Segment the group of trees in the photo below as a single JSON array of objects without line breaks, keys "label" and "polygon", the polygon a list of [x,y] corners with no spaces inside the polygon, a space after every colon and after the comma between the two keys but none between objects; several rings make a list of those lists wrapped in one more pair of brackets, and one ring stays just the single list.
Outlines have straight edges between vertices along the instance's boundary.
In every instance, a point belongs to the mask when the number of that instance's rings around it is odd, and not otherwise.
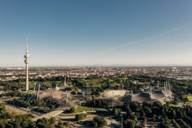
[{"label": "group of trees", "polygon": [[18,116],[16,117],[11,117],[11,119],[0,119],[0,128],[65,128],[65,125],[64,124],[60,122],[61,123],[55,123],[57,122],[53,119],[45,119],[45,118],[37,120],[38,121],[34,122],[27,116]]},{"label": "group of trees", "polygon": [[186,99],[186,95],[189,95],[187,94],[191,95],[192,93],[192,80],[187,80],[189,81],[183,80],[179,80],[181,81],[176,81],[175,84],[174,88],[172,88],[173,91],[175,95],[175,102],[183,102],[188,101]]},{"label": "group of trees", "polygon": [[84,104],[83,105],[91,107],[98,107],[103,108],[107,108],[111,107],[112,101],[112,99],[93,99],[88,101]]},{"label": "group of trees", "polygon": [[132,102],[124,108],[122,109],[126,110],[127,115],[124,115],[124,122],[125,128],[127,125],[127,128],[132,128],[136,127],[136,124],[137,120],[143,121],[144,122],[147,120],[149,120],[153,122],[161,122],[157,124],[159,128],[168,128],[172,126],[173,126],[177,128],[188,128],[192,127],[192,107],[188,106],[182,107],[175,107],[168,104],[162,105],[158,102],[149,103],[145,102],[142,104],[140,104],[136,102]]},{"label": "group of trees", "polygon": [[0,128],[64,128],[64,124],[60,122],[57,122],[53,119],[55,118],[47,119],[40,119],[34,122],[31,120],[31,116],[29,115],[24,115],[16,116],[8,113],[5,109],[4,105],[2,104],[0,104]]}]

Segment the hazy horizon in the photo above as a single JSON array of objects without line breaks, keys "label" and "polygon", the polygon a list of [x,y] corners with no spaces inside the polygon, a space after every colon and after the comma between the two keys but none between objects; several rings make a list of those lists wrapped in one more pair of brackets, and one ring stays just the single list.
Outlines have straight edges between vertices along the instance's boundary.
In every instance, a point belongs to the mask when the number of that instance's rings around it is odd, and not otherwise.
[{"label": "hazy horizon", "polygon": [[40,1],[36,0],[31,1],[19,0],[0,0],[0,56],[1,62],[0,67],[24,67],[24,61],[23,57],[25,52],[26,37],[29,40],[30,66],[43,67],[67,66],[116,65],[135,66],[139,65],[154,66],[192,66],[192,35],[191,37],[192,31],[192,1],[188,0],[180,1],[182,0],[150,0],[140,1],[110,0],[102,1],[76,0],[72,1],[58,0],[54,1],[50,0],[44,0]]},{"label": "hazy horizon", "polygon": [[[29,66],[29,68],[68,68],[83,67],[131,67],[129,68],[134,67],[192,67],[192,65],[111,65],[113,64],[108,65],[96,64],[94,65],[47,65],[33,66]],[[1,66],[0,68],[20,68],[25,69],[25,65],[21,66]]]}]

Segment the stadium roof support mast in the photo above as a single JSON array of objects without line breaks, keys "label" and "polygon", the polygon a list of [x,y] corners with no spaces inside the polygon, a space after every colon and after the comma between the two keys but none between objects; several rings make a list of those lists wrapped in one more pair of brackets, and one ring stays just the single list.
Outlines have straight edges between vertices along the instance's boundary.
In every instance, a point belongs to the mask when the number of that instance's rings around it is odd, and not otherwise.
[{"label": "stadium roof support mast", "polygon": [[29,89],[29,79],[28,70],[29,66],[28,68],[29,60],[29,54],[28,47],[28,43],[27,41],[26,47],[26,51],[24,57],[24,62],[26,66],[25,68],[26,72],[26,91],[30,90]]}]

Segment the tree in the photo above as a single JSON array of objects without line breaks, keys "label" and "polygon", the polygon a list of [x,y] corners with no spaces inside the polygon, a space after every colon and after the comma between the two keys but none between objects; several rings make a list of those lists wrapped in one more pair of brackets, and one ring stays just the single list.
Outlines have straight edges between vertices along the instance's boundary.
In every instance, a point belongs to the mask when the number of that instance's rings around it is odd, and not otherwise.
[{"label": "tree", "polygon": [[76,122],[77,121],[82,120],[86,117],[86,114],[77,114],[75,117]]},{"label": "tree", "polygon": [[58,124],[56,124],[55,128],[65,128],[64,124],[62,122],[58,122]]},{"label": "tree", "polygon": [[115,108],[113,108],[112,112],[115,117],[119,118],[121,114],[121,109]]},{"label": "tree", "polygon": [[106,120],[102,117],[97,116],[97,117],[94,118],[93,121],[97,127],[102,127],[107,125],[107,124]]},{"label": "tree", "polygon": [[55,120],[54,119],[50,119],[48,120],[44,118],[40,119],[39,118],[36,122],[36,127],[39,128],[55,128],[55,124],[54,126],[55,123]]},{"label": "tree", "polygon": [[129,119],[128,120],[124,122],[124,128],[135,128],[136,126],[136,121]]}]

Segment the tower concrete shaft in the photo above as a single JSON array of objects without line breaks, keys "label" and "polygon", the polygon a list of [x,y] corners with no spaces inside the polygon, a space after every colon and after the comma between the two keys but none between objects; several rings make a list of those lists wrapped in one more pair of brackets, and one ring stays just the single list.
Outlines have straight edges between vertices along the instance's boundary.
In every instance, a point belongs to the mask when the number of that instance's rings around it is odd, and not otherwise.
[{"label": "tower concrete shaft", "polygon": [[24,62],[26,66],[25,69],[26,67],[25,71],[26,69],[26,91],[30,90],[29,89],[29,78],[28,71],[29,65],[28,67],[29,62],[29,58],[28,45],[26,48],[26,52],[24,56]]}]

